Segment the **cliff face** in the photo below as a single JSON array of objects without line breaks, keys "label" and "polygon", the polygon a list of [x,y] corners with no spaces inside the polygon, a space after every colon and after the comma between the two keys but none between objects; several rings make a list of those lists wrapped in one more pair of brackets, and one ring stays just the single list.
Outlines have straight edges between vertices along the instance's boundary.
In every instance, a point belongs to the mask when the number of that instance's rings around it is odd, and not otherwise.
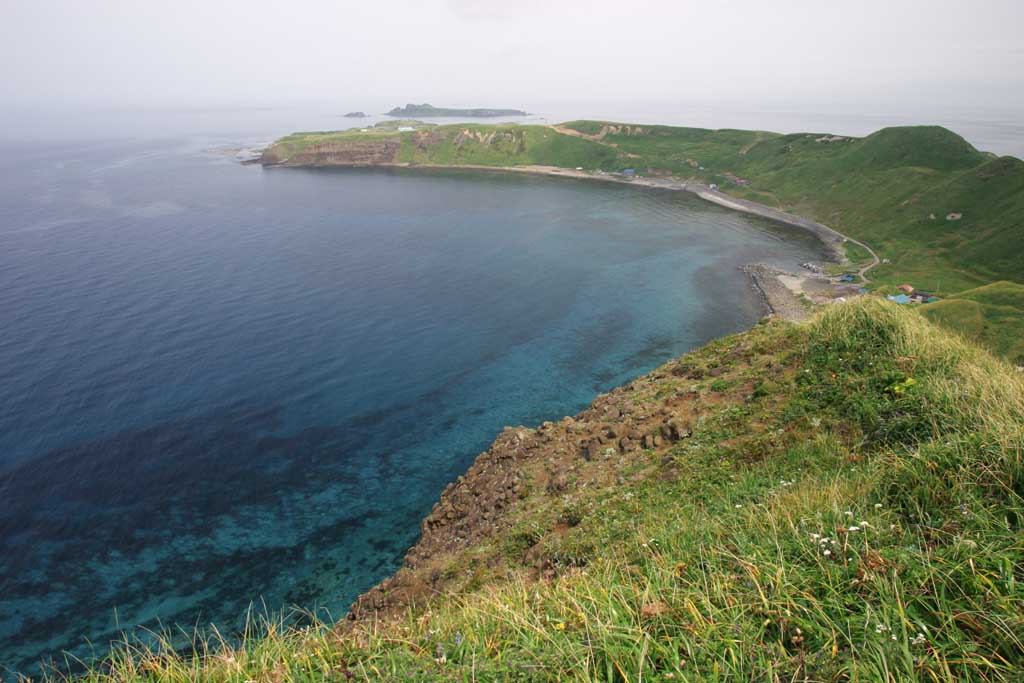
[{"label": "cliff face", "polygon": [[385,165],[394,163],[400,144],[399,138],[382,136],[374,139],[357,138],[329,141],[309,145],[292,152],[287,145],[275,144],[265,150],[260,160],[263,165],[304,166],[362,166]]},{"label": "cliff face", "polygon": [[[551,578],[564,568],[565,559],[544,550],[544,535],[561,535],[581,520],[561,511],[556,528],[524,537],[513,530],[525,516],[560,507],[565,498],[604,491],[613,496],[617,488],[652,478],[671,479],[679,475],[670,451],[692,436],[703,416],[747,400],[754,385],[749,376],[755,368],[762,379],[784,374],[787,369],[772,362],[770,354],[752,355],[750,338],[734,338],[724,353],[697,352],[673,361],[652,372],[595,399],[587,410],[557,422],[546,422],[536,428],[506,427],[488,450],[478,456],[472,467],[444,490],[439,501],[421,524],[421,539],[407,552],[400,570],[357,599],[348,613],[349,622],[394,618],[442,593],[457,593],[481,573],[495,575],[512,567],[528,566],[536,578]],[[722,389],[711,394],[700,390],[713,382]]]}]

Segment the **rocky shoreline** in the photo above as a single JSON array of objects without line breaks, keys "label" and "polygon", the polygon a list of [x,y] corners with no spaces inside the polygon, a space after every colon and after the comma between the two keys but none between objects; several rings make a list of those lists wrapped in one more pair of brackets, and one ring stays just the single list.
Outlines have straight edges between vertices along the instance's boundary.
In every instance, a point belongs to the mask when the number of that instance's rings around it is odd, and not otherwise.
[{"label": "rocky shoreline", "polygon": [[[685,355],[595,399],[587,410],[556,422],[545,422],[536,428],[506,427],[487,450],[478,456],[466,473],[447,486],[427,517],[421,521],[421,537],[405,555],[401,568],[355,600],[339,629],[398,620],[412,607],[421,607],[438,595],[455,593],[473,581],[473,572],[483,570],[499,575],[513,570],[502,552],[480,553],[480,549],[511,534],[513,511],[546,507],[579,490],[618,486],[646,476],[676,477],[674,461],[666,456],[673,444],[691,437],[702,416],[716,407],[703,399],[693,384],[707,378],[730,379],[726,367],[708,367]],[[557,558],[546,557],[539,545],[528,544],[515,564],[525,564],[535,577],[550,578],[558,572]]]},{"label": "rocky shoreline", "polygon": [[740,269],[749,275],[755,287],[761,295],[766,307],[771,314],[795,322],[806,320],[810,313],[809,307],[799,295],[780,281],[779,276],[799,277],[793,274],[762,264],[743,265]]}]

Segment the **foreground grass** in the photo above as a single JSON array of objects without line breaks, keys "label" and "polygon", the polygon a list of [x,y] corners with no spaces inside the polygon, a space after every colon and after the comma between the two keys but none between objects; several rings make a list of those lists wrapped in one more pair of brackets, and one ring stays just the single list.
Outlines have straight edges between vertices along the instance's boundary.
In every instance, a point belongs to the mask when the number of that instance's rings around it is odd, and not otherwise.
[{"label": "foreground grass", "polygon": [[905,309],[871,299],[831,307],[808,325],[766,324],[688,355],[671,368],[722,368],[713,380],[650,379],[668,392],[691,392],[712,407],[667,455],[640,455],[613,485],[529,498],[517,509],[513,532],[456,560],[453,569],[478,578],[396,621],[345,628],[322,624],[296,629],[268,623],[249,629],[239,643],[214,637],[197,639],[194,656],[179,655],[165,646],[125,643],[83,675],[94,683],[138,681],[534,681],[1020,681],[1024,673],[1024,382],[1009,366]]}]

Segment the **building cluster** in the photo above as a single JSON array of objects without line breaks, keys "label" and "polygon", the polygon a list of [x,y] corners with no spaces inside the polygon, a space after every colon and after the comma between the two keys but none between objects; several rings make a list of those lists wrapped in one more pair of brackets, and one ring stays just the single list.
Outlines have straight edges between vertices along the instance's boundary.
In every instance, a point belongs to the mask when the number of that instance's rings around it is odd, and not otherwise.
[{"label": "building cluster", "polygon": [[912,304],[933,303],[941,300],[937,297],[931,293],[923,290],[917,289],[911,285],[907,284],[903,284],[897,287],[900,293],[895,295],[888,295],[886,298],[900,304]]}]

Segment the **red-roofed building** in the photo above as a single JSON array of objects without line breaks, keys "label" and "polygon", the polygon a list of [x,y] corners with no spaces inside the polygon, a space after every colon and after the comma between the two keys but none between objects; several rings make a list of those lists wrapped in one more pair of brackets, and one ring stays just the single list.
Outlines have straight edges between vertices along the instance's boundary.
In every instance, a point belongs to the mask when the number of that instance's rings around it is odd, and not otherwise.
[{"label": "red-roofed building", "polygon": [[912,294],[916,288],[908,284],[901,284],[897,289],[908,294]]}]

